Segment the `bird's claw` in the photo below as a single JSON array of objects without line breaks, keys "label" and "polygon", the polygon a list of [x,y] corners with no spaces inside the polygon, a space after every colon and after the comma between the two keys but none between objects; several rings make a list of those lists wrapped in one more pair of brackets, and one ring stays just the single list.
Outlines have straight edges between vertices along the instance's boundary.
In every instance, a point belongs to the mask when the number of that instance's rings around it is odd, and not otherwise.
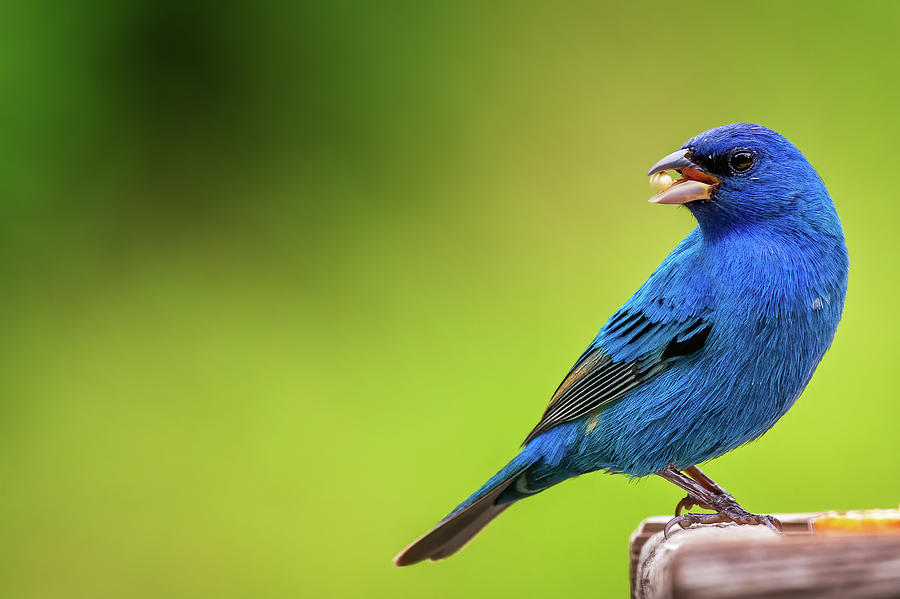
[{"label": "bird's claw", "polygon": [[775,532],[780,533],[784,533],[784,527],[780,520],[770,515],[756,515],[759,521],[755,524],[765,525],[768,529],[769,528]]},{"label": "bird's claw", "polygon": [[[690,494],[676,505],[676,516],[669,520],[664,529],[664,536],[668,538],[670,530],[677,525],[685,530],[695,524],[711,524],[731,522],[740,525],[762,525],[778,533],[783,533],[783,525],[778,519],[770,515],[750,514],[728,495],[721,496],[721,500],[711,502],[715,505],[709,506]],[[695,506],[707,509],[714,509],[718,513],[712,514],[700,514],[692,513],[680,514],[681,508],[688,509]]]},{"label": "bird's claw", "polygon": [[688,511],[695,507],[699,507],[702,509],[714,510],[715,509],[692,494],[690,493],[680,500],[675,509],[675,516],[681,515],[681,511],[684,510]]},{"label": "bird's claw", "polygon": [[719,523],[727,521],[722,514],[706,514],[686,513],[688,514],[678,515],[669,520],[664,529],[664,537],[668,538],[670,529],[676,525],[686,530],[695,524],[710,524]]}]

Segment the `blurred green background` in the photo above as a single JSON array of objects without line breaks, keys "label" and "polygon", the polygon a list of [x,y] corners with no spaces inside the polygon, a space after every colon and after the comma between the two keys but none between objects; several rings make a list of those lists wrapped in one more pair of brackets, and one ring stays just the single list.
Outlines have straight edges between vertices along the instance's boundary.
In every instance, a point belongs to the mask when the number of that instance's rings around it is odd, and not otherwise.
[{"label": "blurred green background", "polygon": [[825,178],[843,219],[852,259],[850,293],[835,344],[801,401],[764,439],[713,462],[706,470],[753,510],[775,512],[896,506],[900,498],[896,380],[898,209],[890,174],[897,171],[900,93],[897,4],[727,3],[336,2],[276,4],[111,0],[89,3],[5,3],[0,10],[0,256],[4,285],[0,431],[0,594],[4,597],[328,597],[625,596],[628,534],[646,516],[670,513],[681,493],[661,480],[634,481],[597,474],[569,482],[509,510],[461,554],[446,562],[396,570],[389,560],[510,459],[564,373],[600,327],[693,224],[686,210],[648,205],[647,167],[698,131],[727,122],[754,121],[776,128],[796,143]]}]

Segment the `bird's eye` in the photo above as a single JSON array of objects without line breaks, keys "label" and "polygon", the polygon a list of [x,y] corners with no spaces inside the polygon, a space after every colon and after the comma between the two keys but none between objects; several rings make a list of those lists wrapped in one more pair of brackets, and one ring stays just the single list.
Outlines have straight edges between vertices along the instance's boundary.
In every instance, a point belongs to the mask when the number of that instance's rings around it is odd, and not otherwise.
[{"label": "bird's eye", "polygon": [[754,164],[754,157],[753,153],[747,150],[740,150],[731,155],[729,162],[731,169],[737,173],[743,173],[748,171]]}]

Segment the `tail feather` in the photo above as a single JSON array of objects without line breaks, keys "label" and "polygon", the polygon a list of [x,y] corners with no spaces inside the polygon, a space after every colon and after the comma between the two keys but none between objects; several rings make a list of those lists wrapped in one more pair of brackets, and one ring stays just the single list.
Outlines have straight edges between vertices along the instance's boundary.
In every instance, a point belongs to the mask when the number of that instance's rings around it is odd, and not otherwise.
[{"label": "tail feather", "polygon": [[[414,564],[426,559],[435,560],[446,558],[460,549],[483,528],[517,499],[525,495],[508,488],[539,459],[539,453],[526,448],[499,472],[430,531],[410,544],[394,558],[394,565],[401,566]],[[511,492],[501,497],[507,489]]]},{"label": "tail feather", "polygon": [[396,556],[393,561],[396,566],[405,566],[414,564],[426,559],[435,560],[446,558],[460,549],[485,526],[512,504],[508,503],[499,505],[495,503],[500,494],[516,479],[514,475],[475,501],[453,513],[427,533],[414,541]]},{"label": "tail feather", "polygon": [[581,440],[583,428],[578,421],[560,425],[534,438],[504,467],[430,531],[409,545],[393,559],[396,566],[410,565],[427,559],[436,560],[448,557],[460,549],[483,528],[510,505],[520,499],[534,495],[543,490],[583,471],[570,464],[564,464],[563,460],[571,451],[572,446]]}]

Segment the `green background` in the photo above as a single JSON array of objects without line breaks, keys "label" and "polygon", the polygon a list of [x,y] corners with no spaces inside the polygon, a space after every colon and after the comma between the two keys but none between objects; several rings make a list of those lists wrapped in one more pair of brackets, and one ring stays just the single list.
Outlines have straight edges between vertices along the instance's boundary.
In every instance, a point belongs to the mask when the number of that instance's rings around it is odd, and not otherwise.
[{"label": "green background", "polygon": [[738,120],[766,124],[794,141],[824,177],[844,222],[852,264],[845,315],[834,345],[799,404],[763,439],[714,462],[706,470],[754,511],[779,512],[896,506],[900,497],[896,380],[898,212],[897,201],[900,9],[896,3],[721,3],[331,2],[273,5],[116,1],[89,3],[6,3],[0,10],[0,228],[4,344],[0,365],[0,595],[7,597],[326,597],[625,596],[628,534],[646,516],[670,513],[681,493],[663,480],[634,481],[598,474],[571,481],[509,510],[462,553],[445,562],[397,570],[389,560],[510,459],[565,372],[599,328],[693,225],[687,210],[648,205],[647,167],[703,129]]}]

